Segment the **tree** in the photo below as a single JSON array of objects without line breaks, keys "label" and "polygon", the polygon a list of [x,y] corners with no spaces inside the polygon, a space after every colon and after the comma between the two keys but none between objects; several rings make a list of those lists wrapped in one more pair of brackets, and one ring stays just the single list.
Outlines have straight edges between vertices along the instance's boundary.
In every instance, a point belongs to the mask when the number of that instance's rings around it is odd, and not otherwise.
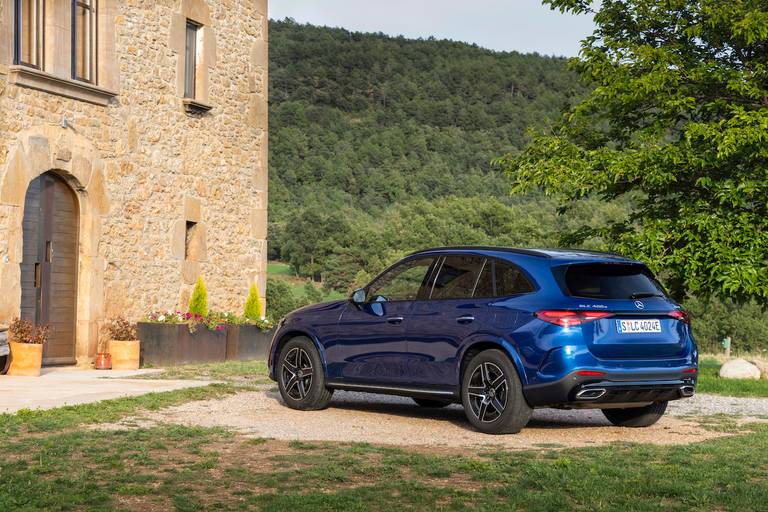
[{"label": "tree", "polygon": [[768,76],[768,4],[755,0],[682,0],[544,0],[553,8],[577,14],[594,14],[596,33],[584,40],[580,59],[573,64],[577,72],[594,86],[588,97],[576,106],[551,131],[536,130],[525,150],[499,160],[512,176],[516,193],[538,188],[559,197],[564,206],[590,195],[608,200],[632,195],[634,205],[628,218],[573,233],[569,241],[582,241],[599,234],[609,239],[613,248],[644,260],[656,271],[664,270],[668,286],[678,298],[687,293],[731,298],[738,301],[768,298]]},{"label": "tree", "polygon": [[263,318],[263,310],[257,285],[253,282],[250,287],[248,297],[245,305],[244,314],[244,318],[254,321],[259,320]]},{"label": "tree", "polygon": [[188,308],[188,312],[200,315],[204,317],[208,315],[207,296],[207,290],[202,277],[198,277],[190,298]]}]

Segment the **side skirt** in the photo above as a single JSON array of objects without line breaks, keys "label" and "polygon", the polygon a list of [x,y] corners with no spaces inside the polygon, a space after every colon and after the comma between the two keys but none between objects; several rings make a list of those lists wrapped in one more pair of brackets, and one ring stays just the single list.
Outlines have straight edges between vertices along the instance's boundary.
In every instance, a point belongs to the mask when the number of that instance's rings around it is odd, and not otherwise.
[{"label": "side skirt", "polygon": [[456,391],[409,387],[388,386],[369,384],[355,384],[339,381],[327,381],[326,385],[330,388],[348,391],[354,391],[410,397],[423,398],[428,398],[458,401],[460,400],[460,396]]}]

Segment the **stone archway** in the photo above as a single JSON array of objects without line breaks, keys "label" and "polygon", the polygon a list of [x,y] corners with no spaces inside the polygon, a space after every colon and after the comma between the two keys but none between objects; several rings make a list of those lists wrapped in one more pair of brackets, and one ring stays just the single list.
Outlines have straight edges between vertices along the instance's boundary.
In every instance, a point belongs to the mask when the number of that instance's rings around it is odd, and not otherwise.
[{"label": "stone archway", "polygon": [[79,215],[78,224],[76,321],[75,332],[75,355],[78,366],[88,366],[95,355],[98,338],[98,326],[104,315],[104,259],[99,253],[102,219],[109,211],[109,201],[105,185],[104,164],[93,144],[70,128],[62,128],[53,124],[32,128],[20,133],[11,148],[4,168],[0,175],[0,261],[0,322],[6,323],[21,313],[21,267],[23,260],[23,222],[25,198],[31,182],[46,173],[53,173],[67,184],[75,193]]}]

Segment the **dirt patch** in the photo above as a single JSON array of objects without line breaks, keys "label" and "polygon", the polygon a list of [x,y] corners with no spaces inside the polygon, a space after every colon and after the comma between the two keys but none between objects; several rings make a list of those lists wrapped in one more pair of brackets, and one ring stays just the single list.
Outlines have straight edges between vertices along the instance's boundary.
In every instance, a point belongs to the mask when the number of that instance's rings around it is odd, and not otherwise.
[{"label": "dirt patch", "polygon": [[351,442],[404,446],[430,447],[431,454],[442,448],[448,453],[457,448],[502,449],[537,449],[592,446],[630,442],[666,445],[698,442],[728,434],[703,427],[696,419],[666,416],[654,426],[642,429],[619,428],[610,425],[599,410],[566,411],[550,409],[536,410],[530,424],[517,435],[491,436],[474,431],[464,417],[463,409],[458,404],[442,409],[423,409],[406,398],[343,392],[338,392],[329,408],[322,411],[297,411],[284,407],[275,388],[266,387],[258,391],[240,393],[221,399],[192,402],[148,414],[140,420],[132,418],[118,425],[102,425],[98,428],[130,427],[130,423],[146,426],[157,423],[173,423],[194,426],[227,428],[250,437],[262,437],[283,440]]}]

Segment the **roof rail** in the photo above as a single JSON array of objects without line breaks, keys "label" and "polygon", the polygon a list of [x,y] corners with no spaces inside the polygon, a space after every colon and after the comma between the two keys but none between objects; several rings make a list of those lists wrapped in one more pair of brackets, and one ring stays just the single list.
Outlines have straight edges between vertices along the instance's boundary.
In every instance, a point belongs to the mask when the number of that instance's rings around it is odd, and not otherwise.
[{"label": "roof rail", "polygon": [[453,250],[479,250],[486,251],[507,252],[543,258],[550,259],[550,255],[541,251],[533,249],[511,248],[507,247],[489,246],[446,246],[442,247],[436,247],[424,249],[412,252],[407,256],[434,251]]}]

